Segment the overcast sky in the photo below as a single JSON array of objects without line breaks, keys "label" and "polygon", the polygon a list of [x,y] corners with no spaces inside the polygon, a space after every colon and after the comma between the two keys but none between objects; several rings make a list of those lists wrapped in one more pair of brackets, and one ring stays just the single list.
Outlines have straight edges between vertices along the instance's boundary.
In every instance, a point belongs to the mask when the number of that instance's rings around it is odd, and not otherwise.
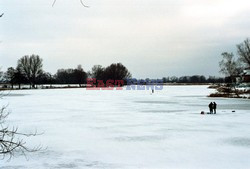
[{"label": "overcast sky", "polygon": [[80,63],[86,71],[91,69],[93,65],[98,64],[106,66],[112,63],[121,62],[131,71],[133,77],[140,78],[159,78],[164,76],[201,74],[206,75],[219,75],[218,61],[222,59],[220,55],[223,51],[229,51],[236,52],[235,45],[241,42],[246,38],[250,36],[250,0],[216,0],[84,0],[85,4],[90,6],[90,8],[84,8],[81,4],[79,0],[58,0],[53,8],[52,6],[53,0],[0,0],[0,12],[5,14],[0,20],[0,67],[4,70],[8,67],[15,66],[18,59],[24,55],[37,54],[43,58],[44,70],[54,73],[60,68],[74,68]]}]

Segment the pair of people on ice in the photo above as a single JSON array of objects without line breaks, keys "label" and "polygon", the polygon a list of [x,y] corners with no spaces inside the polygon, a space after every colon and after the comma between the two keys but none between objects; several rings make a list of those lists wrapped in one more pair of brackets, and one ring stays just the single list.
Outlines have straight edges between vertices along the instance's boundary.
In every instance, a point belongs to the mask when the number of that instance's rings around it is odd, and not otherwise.
[{"label": "pair of people on ice", "polygon": [[210,114],[216,114],[216,112],[217,104],[215,102],[211,102],[208,106],[210,111]]}]

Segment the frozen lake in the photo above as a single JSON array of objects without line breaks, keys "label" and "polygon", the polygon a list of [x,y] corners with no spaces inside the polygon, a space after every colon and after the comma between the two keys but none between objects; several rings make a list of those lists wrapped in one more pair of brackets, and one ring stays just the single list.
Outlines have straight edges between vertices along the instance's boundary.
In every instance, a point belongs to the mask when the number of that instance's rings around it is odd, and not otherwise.
[{"label": "frozen lake", "polygon": [[[88,168],[160,168],[207,168],[211,169],[232,168],[250,169],[250,100],[213,98],[206,97],[212,90],[204,86],[167,86],[161,91],[155,91],[154,95],[147,91],[91,91],[83,89],[61,89],[13,91],[0,102],[7,105],[12,114],[7,118],[10,125],[19,126],[19,130],[23,132],[31,132],[37,129],[45,134],[27,139],[27,143],[32,146],[41,144],[48,149],[27,155],[28,161],[22,156],[17,155],[10,162],[0,161],[0,169],[42,169],[71,168],[75,169]],[[218,103],[217,115],[200,115],[201,110],[208,112],[208,105],[212,100]]]}]

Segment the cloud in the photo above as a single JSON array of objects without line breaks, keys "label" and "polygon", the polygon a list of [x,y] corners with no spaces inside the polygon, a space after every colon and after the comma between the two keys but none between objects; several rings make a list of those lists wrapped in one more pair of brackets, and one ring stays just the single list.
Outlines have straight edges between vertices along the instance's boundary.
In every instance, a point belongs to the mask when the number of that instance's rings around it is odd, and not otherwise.
[{"label": "cloud", "polygon": [[0,20],[1,27],[0,31],[5,33],[0,36],[2,42],[0,45],[0,57],[2,66],[6,68],[8,66],[15,66],[17,59],[23,55],[28,54],[37,53],[43,57],[45,69],[54,73],[58,68],[65,67],[74,67],[78,64],[82,64],[85,69],[90,69],[93,64],[101,64],[105,66],[114,62],[122,62],[129,68],[134,76],[139,77],[160,77],[170,75],[199,74],[212,75],[218,75],[218,62],[220,59],[220,53],[226,50],[234,50],[234,46],[248,36],[250,2],[243,0],[234,1],[232,0],[212,0],[208,1],[202,0],[119,0],[85,1],[91,8],[85,8],[80,5],[79,1],[75,0],[58,0],[55,6],[52,9],[52,1],[38,0],[37,1],[25,0],[20,1],[14,0],[10,1],[1,2],[1,10],[6,11],[5,17]]}]

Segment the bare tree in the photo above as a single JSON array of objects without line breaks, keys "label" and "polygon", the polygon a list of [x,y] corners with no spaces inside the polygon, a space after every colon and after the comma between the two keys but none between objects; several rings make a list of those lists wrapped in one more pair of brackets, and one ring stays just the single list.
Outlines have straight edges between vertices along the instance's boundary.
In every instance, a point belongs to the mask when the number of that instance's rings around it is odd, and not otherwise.
[{"label": "bare tree", "polygon": [[243,63],[248,67],[250,67],[250,39],[247,38],[244,42],[238,45],[237,44],[238,53],[240,61],[242,61],[242,63]]},{"label": "bare tree", "polygon": [[225,76],[230,78],[231,83],[230,85],[226,90],[228,94],[233,93],[235,93],[239,98],[239,94],[237,90],[236,89],[235,85],[233,85],[234,81],[235,81],[235,77],[239,75],[242,71],[242,68],[238,60],[235,60],[234,57],[233,53],[229,53],[225,52],[223,53],[222,54],[223,58],[219,63],[220,68],[221,68],[220,72],[224,74]]},{"label": "bare tree", "polygon": [[99,80],[100,79],[102,79],[104,72],[105,68],[100,65],[94,65],[91,70],[90,74],[91,78],[95,78]]},{"label": "bare tree", "polygon": [[28,80],[30,84],[33,88],[35,88],[36,80],[39,75],[43,72],[42,69],[43,64],[42,63],[43,60],[37,55],[32,54],[34,55],[28,56],[29,55],[24,56],[20,59],[18,61],[18,69],[20,69]]},{"label": "bare tree", "polygon": [[79,86],[80,88],[82,83],[83,84],[86,82],[87,74],[83,69],[81,65],[78,65],[76,69],[74,69],[74,74],[76,82],[80,85]]},{"label": "bare tree", "polygon": [[13,67],[9,67],[7,70],[7,72],[6,72],[4,77],[6,81],[7,82],[11,84],[11,86],[12,90],[15,82],[15,69]]},{"label": "bare tree", "polygon": [[132,77],[131,73],[128,70],[122,63],[114,63],[109,66],[105,68],[104,75],[107,81],[109,79],[118,80],[124,80]]},{"label": "bare tree", "polygon": [[223,52],[225,53],[222,53],[223,58],[219,63],[220,68],[220,72],[224,74],[225,76],[230,77],[230,78],[233,83],[233,77],[239,75],[241,71],[241,67],[238,61],[235,60],[234,57],[233,53]]}]

